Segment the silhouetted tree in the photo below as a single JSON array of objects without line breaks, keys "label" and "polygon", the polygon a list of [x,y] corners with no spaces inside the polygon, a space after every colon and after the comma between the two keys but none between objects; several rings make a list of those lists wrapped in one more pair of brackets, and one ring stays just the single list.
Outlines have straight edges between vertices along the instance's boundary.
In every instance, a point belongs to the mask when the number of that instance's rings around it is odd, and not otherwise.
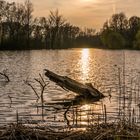
[{"label": "silhouetted tree", "polygon": [[131,17],[130,16],[129,23],[128,37],[128,41],[130,45],[130,47],[133,46],[133,42],[135,39],[136,35],[140,28],[140,18],[135,16]]},{"label": "silhouetted tree", "polygon": [[139,30],[136,35],[135,40],[133,43],[135,44],[133,45],[135,50],[136,49],[140,49],[140,30]]},{"label": "silhouetted tree", "polygon": [[33,4],[32,6],[32,3],[29,1],[31,0],[26,0],[25,3],[25,18],[24,23],[25,21],[24,25],[25,23],[25,28],[27,35],[27,45],[29,48],[30,44],[30,36],[32,32],[31,28],[32,20]]},{"label": "silhouetted tree", "polygon": [[53,50],[54,46],[54,45],[58,45],[58,38],[57,40],[59,33],[60,29],[65,23],[65,21],[62,15],[60,15],[58,10],[54,11],[55,12],[51,11],[50,10],[50,14],[48,19],[49,23],[48,21],[49,25],[50,31],[50,48],[52,48]]},{"label": "silhouetted tree", "polygon": [[2,0],[0,0],[0,8],[1,6],[0,11],[0,46],[2,46],[3,48],[4,38],[5,34],[3,22],[4,22],[5,11],[6,7],[6,2]]},{"label": "silhouetted tree", "polygon": [[38,44],[39,46],[42,42],[43,38],[43,28],[40,22],[40,19],[39,18],[35,18],[33,22],[32,29],[32,41],[34,42],[33,45],[37,44],[36,45]]},{"label": "silhouetted tree", "polygon": [[126,41],[125,41],[127,38],[127,34],[129,26],[128,25],[128,21],[124,13],[118,13],[120,14],[116,14],[112,15],[112,16],[110,20],[105,22],[103,26],[103,28],[100,34],[101,34],[101,39],[104,45],[105,46],[109,48],[115,49],[116,48],[125,48],[126,46]]},{"label": "silhouetted tree", "polygon": [[124,13],[118,13],[120,14],[116,14],[112,15],[112,16],[109,22],[110,26],[110,28],[114,31],[122,33],[124,33],[125,29],[126,31],[128,27],[128,21]]},{"label": "silhouetted tree", "polygon": [[41,19],[40,17],[39,23],[40,21],[40,25],[42,29],[41,33],[42,31],[42,37],[43,35],[42,39],[43,37],[43,41],[45,45],[46,50],[48,46],[49,48],[50,41],[49,43],[50,39],[50,30],[47,18],[43,17]]},{"label": "silhouetted tree", "polygon": [[84,28],[83,30],[76,26],[71,25],[61,14],[60,15],[58,10],[54,11],[50,11],[49,17],[43,17],[33,18],[32,14],[33,10],[33,6],[30,0],[26,0],[24,4],[20,3],[20,4],[13,2],[9,2],[4,0],[0,0],[0,49],[39,49],[43,48],[47,49],[68,48],[75,45],[85,45],[87,44],[93,46],[99,46],[103,45],[107,48],[140,48],[139,45],[140,18],[135,16],[132,17],[128,20],[124,13],[120,13],[112,15],[113,16],[109,20],[105,22],[101,31],[96,33],[95,29],[91,28]]},{"label": "silhouetted tree", "polygon": [[116,48],[114,49],[120,49],[125,47],[125,39],[124,38],[120,33],[116,32],[110,32],[107,37],[107,41],[106,39],[107,43],[106,41],[108,47],[112,49]]}]

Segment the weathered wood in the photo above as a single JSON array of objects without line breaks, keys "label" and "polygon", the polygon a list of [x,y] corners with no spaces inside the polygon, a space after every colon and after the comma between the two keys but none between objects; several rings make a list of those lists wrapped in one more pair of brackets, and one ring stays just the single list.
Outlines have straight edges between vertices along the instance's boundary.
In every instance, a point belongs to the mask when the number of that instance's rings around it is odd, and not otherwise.
[{"label": "weathered wood", "polygon": [[87,98],[88,97],[98,98],[102,98],[105,96],[91,85],[93,84],[83,84],[66,76],[61,76],[54,73],[48,70],[45,70],[45,75],[52,81],[56,83],[63,88],[67,89],[76,93]]}]

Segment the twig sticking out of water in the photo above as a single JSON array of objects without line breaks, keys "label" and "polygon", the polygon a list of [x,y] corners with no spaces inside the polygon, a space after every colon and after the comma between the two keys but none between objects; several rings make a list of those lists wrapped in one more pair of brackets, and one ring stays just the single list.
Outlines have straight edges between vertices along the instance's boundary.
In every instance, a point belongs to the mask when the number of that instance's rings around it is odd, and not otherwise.
[{"label": "twig sticking out of water", "polygon": [[8,76],[5,72],[5,71],[1,72],[0,71],[0,75],[3,76],[4,76],[4,77],[8,83],[9,81],[10,83],[10,80]]},{"label": "twig sticking out of water", "polygon": [[19,117],[18,110],[16,110],[16,121],[18,127],[19,121]]},{"label": "twig sticking out of water", "polygon": [[68,106],[67,110],[64,112],[64,118],[67,122],[67,125],[69,128],[70,124],[70,123],[67,117],[67,114],[71,106],[72,105]]},{"label": "twig sticking out of water", "polygon": [[76,128],[78,125],[78,109],[77,106],[75,111],[77,112],[75,114],[76,116],[75,115],[76,119],[75,117],[76,123]]},{"label": "twig sticking out of water", "polygon": [[35,77],[35,81],[36,81],[40,84],[41,88],[41,95],[40,96],[41,100],[42,114],[42,120],[44,120],[44,111],[43,113],[44,107],[44,94],[43,96],[44,92],[44,91],[46,87],[49,83],[46,84],[46,83],[41,75],[42,74],[39,74],[40,78],[41,79],[36,79]]},{"label": "twig sticking out of water", "polygon": [[50,83],[46,83],[41,74],[39,74],[39,79],[35,78],[34,79],[38,84],[39,82],[39,84],[41,88],[41,93],[39,94],[30,82],[26,80],[25,83],[27,85],[31,87],[37,97],[37,102],[36,100],[37,104],[40,98],[41,100],[42,114],[42,120],[44,120],[44,111],[43,113],[44,107],[44,93],[46,86]]},{"label": "twig sticking out of water", "polygon": [[37,92],[30,82],[26,80],[27,81],[24,81],[25,84],[31,87],[37,97],[37,101],[38,101],[40,97],[39,96]]},{"label": "twig sticking out of water", "polygon": [[11,109],[12,101],[12,97],[8,95],[10,102],[10,107]]},{"label": "twig sticking out of water", "polygon": [[119,92],[119,117],[121,113],[121,98],[122,94],[121,85],[121,70],[122,69],[118,68],[118,78]]},{"label": "twig sticking out of water", "polygon": [[107,116],[106,105],[104,105],[104,109],[105,119],[105,124],[107,124]]},{"label": "twig sticking out of water", "polygon": [[108,97],[109,95],[109,100],[111,103],[112,94],[111,96],[112,89],[110,87],[109,93]]}]

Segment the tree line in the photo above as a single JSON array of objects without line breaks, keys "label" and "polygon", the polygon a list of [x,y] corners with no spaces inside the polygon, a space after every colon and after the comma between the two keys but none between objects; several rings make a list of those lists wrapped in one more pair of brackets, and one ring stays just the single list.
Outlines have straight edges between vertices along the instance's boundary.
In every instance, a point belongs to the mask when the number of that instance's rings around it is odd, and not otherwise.
[{"label": "tree line", "polygon": [[67,48],[80,46],[85,45],[96,47],[114,49],[122,49],[126,48],[133,49],[140,49],[140,18],[136,16],[129,17],[128,19],[124,13],[113,14],[109,20],[105,22],[102,28],[99,32],[92,28],[86,28],[82,29],[69,23],[59,12],[58,10],[54,11],[50,11],[49,15],[46,17],[33,17],[33,5],[30,0],[26,0],[25,3],[8,2],[4,0],[0,0],[0,50],[5,50],[10,49],[8,50],[37,49],[50,49]]},{"label": "tree line", "polygon": [[58,10],[54,11],[50,11],[50,14],[46,17],[42,17],[34,18],[33,15],[33,4],[29,1],[31,0],[26,0],[25,3],[5,2],[7,1],[1,0],[0,1],[0,49],[3,50],[8,49],[12,50],[19,49],[48,49],[67,48],[73,46],[77,44],[86,44],[86,43],[90,44],[91,40],[91,36],[92,37],[96,40],[95,31],[94,29],[84,28],[86,29],[82,30],[78,27],[71,24],[61,15],[60,15]]},{"label": "tree line", "polygon": [[116,14],[112,15],[111,19],[105,22],[101,31],[100,32],[100,36],[103,44],[106,48],[115,49],[122,49],[126,48],[131,49],[140,49],[140,17],[134,16],[127,18],[125,14],[121,12],[121,13]]}]

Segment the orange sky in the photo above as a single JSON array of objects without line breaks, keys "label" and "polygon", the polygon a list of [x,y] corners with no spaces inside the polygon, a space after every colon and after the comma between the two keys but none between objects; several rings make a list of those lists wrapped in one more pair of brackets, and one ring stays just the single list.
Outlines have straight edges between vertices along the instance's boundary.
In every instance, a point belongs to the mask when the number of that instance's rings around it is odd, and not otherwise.
[{"label": "orange sky", "polygon": [[[125,12],[128,17],[135,15],[140,16],[140,0],[31,0],[34,5],[34,15],[37,16],[47,16],[50,10],[54,10],[57,9],[59,10],[61,14],[63,14],[66,19],[73,24],[82,27],[89,27],[96,28],[97,30],[102,27],[103,23],[114,13],[121,12]],[[24,0],[10,0],[8,1],[24,2]]]}]

